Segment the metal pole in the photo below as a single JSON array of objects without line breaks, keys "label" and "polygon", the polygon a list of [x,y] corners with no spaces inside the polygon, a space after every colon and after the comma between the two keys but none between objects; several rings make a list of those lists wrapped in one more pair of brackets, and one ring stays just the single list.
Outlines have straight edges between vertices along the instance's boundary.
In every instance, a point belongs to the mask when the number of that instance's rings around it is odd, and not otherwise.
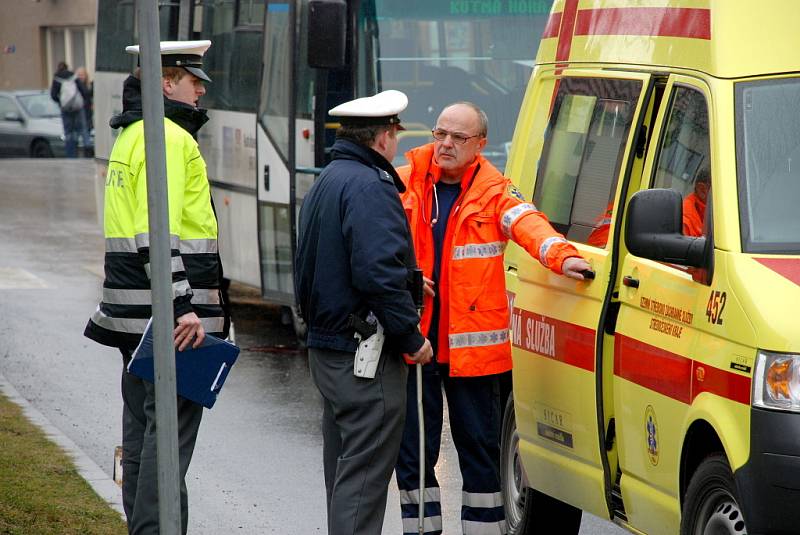
[{"label": "metal pole", "polygon": [[417,362],[416,369],[417,407],[419,435],[419,478],[420,482],[419,489],[418,522],[418,532],[420,535],[424,534],[425,501],[424,497],[425,491],[425,434],[423,404],[423,397],[422,364]]},{"label": "metal pole", "polygon": [[174,319],[172,293],[171,254],[167,192],[163,94],[161,84],[160,33],[157,0],[138,0],[139,12],[141,81],[145,142],[149,221],[151,284],[155,364],[156,428],[159,511],[160,534],[177,535],[182,532],[180,512],[177,407],[173,330]]},{"label": "metal pole", "polygon": [[[415,367],[416,379],[416,394],[418,421],[419,470],[418,521],[418,535],[424,535],[425,503],[425,433],[423,403],[423,388],[422,363],[417,363]],[[416,305],[418,314],[421,320],[424,307],[424,277],[422,269],[416,268],[413,272],[412,299]]]}]

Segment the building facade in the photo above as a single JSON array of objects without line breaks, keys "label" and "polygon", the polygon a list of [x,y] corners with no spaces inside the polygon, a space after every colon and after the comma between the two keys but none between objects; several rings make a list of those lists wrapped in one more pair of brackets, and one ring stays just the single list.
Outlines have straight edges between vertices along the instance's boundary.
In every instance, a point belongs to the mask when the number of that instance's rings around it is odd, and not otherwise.
[{"label": "building facade", "polygon": [[48,88],[58,63],[64,60],[71,71],[83,65],[93,79],[95,56],[95,31],[97,12],[97,0],[0,0],[0,90]]}]

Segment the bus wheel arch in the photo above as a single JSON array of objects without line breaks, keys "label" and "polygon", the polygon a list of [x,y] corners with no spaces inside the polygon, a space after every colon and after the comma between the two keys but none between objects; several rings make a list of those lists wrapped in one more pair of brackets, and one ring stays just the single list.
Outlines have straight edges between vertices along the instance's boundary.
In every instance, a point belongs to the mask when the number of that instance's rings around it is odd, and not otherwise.
[{"label": "bus wheel arch", "polygon": [[513,394],[508,396],[504,411],[501,435],[501,487],[509,535],[531,535],[539,533],[558,533],[564,535],[578,535],[581,523],[582,511],[568,504],[529,487],[519,454],[517,429],[513,398]]}]

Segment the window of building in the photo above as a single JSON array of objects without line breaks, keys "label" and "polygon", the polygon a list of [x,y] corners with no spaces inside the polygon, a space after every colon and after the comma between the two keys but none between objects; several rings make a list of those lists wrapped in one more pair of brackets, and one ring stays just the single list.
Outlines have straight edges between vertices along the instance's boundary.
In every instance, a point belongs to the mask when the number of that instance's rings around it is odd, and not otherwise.
[{"label": "window of building", "polygon": [[94,54],[95,46],[95,30],[91,27],[50,27],[45,29],[45,39],[47,63],[46,67],[50,77],[56,72],[59,62],[64,61],[73,72],[79,67],[85,67],[89,73],[93,73],[95,68]]},{"label": "window of building", "polygon": [[547,215],[554,227],[571,240],[605,248],[613,209],[613,202],[621,164],[633,117],[641,89],[641,81],[585,78],[566,78],[561,81],[546,135],[534,193],[534,204]]}]

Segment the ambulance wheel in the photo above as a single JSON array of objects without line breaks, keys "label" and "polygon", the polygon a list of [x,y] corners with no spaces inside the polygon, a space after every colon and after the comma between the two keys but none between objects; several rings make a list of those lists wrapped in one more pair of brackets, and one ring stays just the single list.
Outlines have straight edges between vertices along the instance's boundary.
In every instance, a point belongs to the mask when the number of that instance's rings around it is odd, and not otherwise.
[{"label": "ambulance wheel", "polygon": [[741,509],[738,503],[737,492],[733,475],[725,456],[720,453],[708,456],[693,474],[687,490],[682,512],[681,535],[746,535],[747,531]]},{"label": "ambulance wheel", "polygon": [[519,437],[517,431],[513,399],[510,395],[504,413],[502,432],[501,457],[501,486],[509,535],[529,535],[558,533],[562,535],[578,535],[580,528],[582,511],[572,506],[529,487],[519,453]]}]

